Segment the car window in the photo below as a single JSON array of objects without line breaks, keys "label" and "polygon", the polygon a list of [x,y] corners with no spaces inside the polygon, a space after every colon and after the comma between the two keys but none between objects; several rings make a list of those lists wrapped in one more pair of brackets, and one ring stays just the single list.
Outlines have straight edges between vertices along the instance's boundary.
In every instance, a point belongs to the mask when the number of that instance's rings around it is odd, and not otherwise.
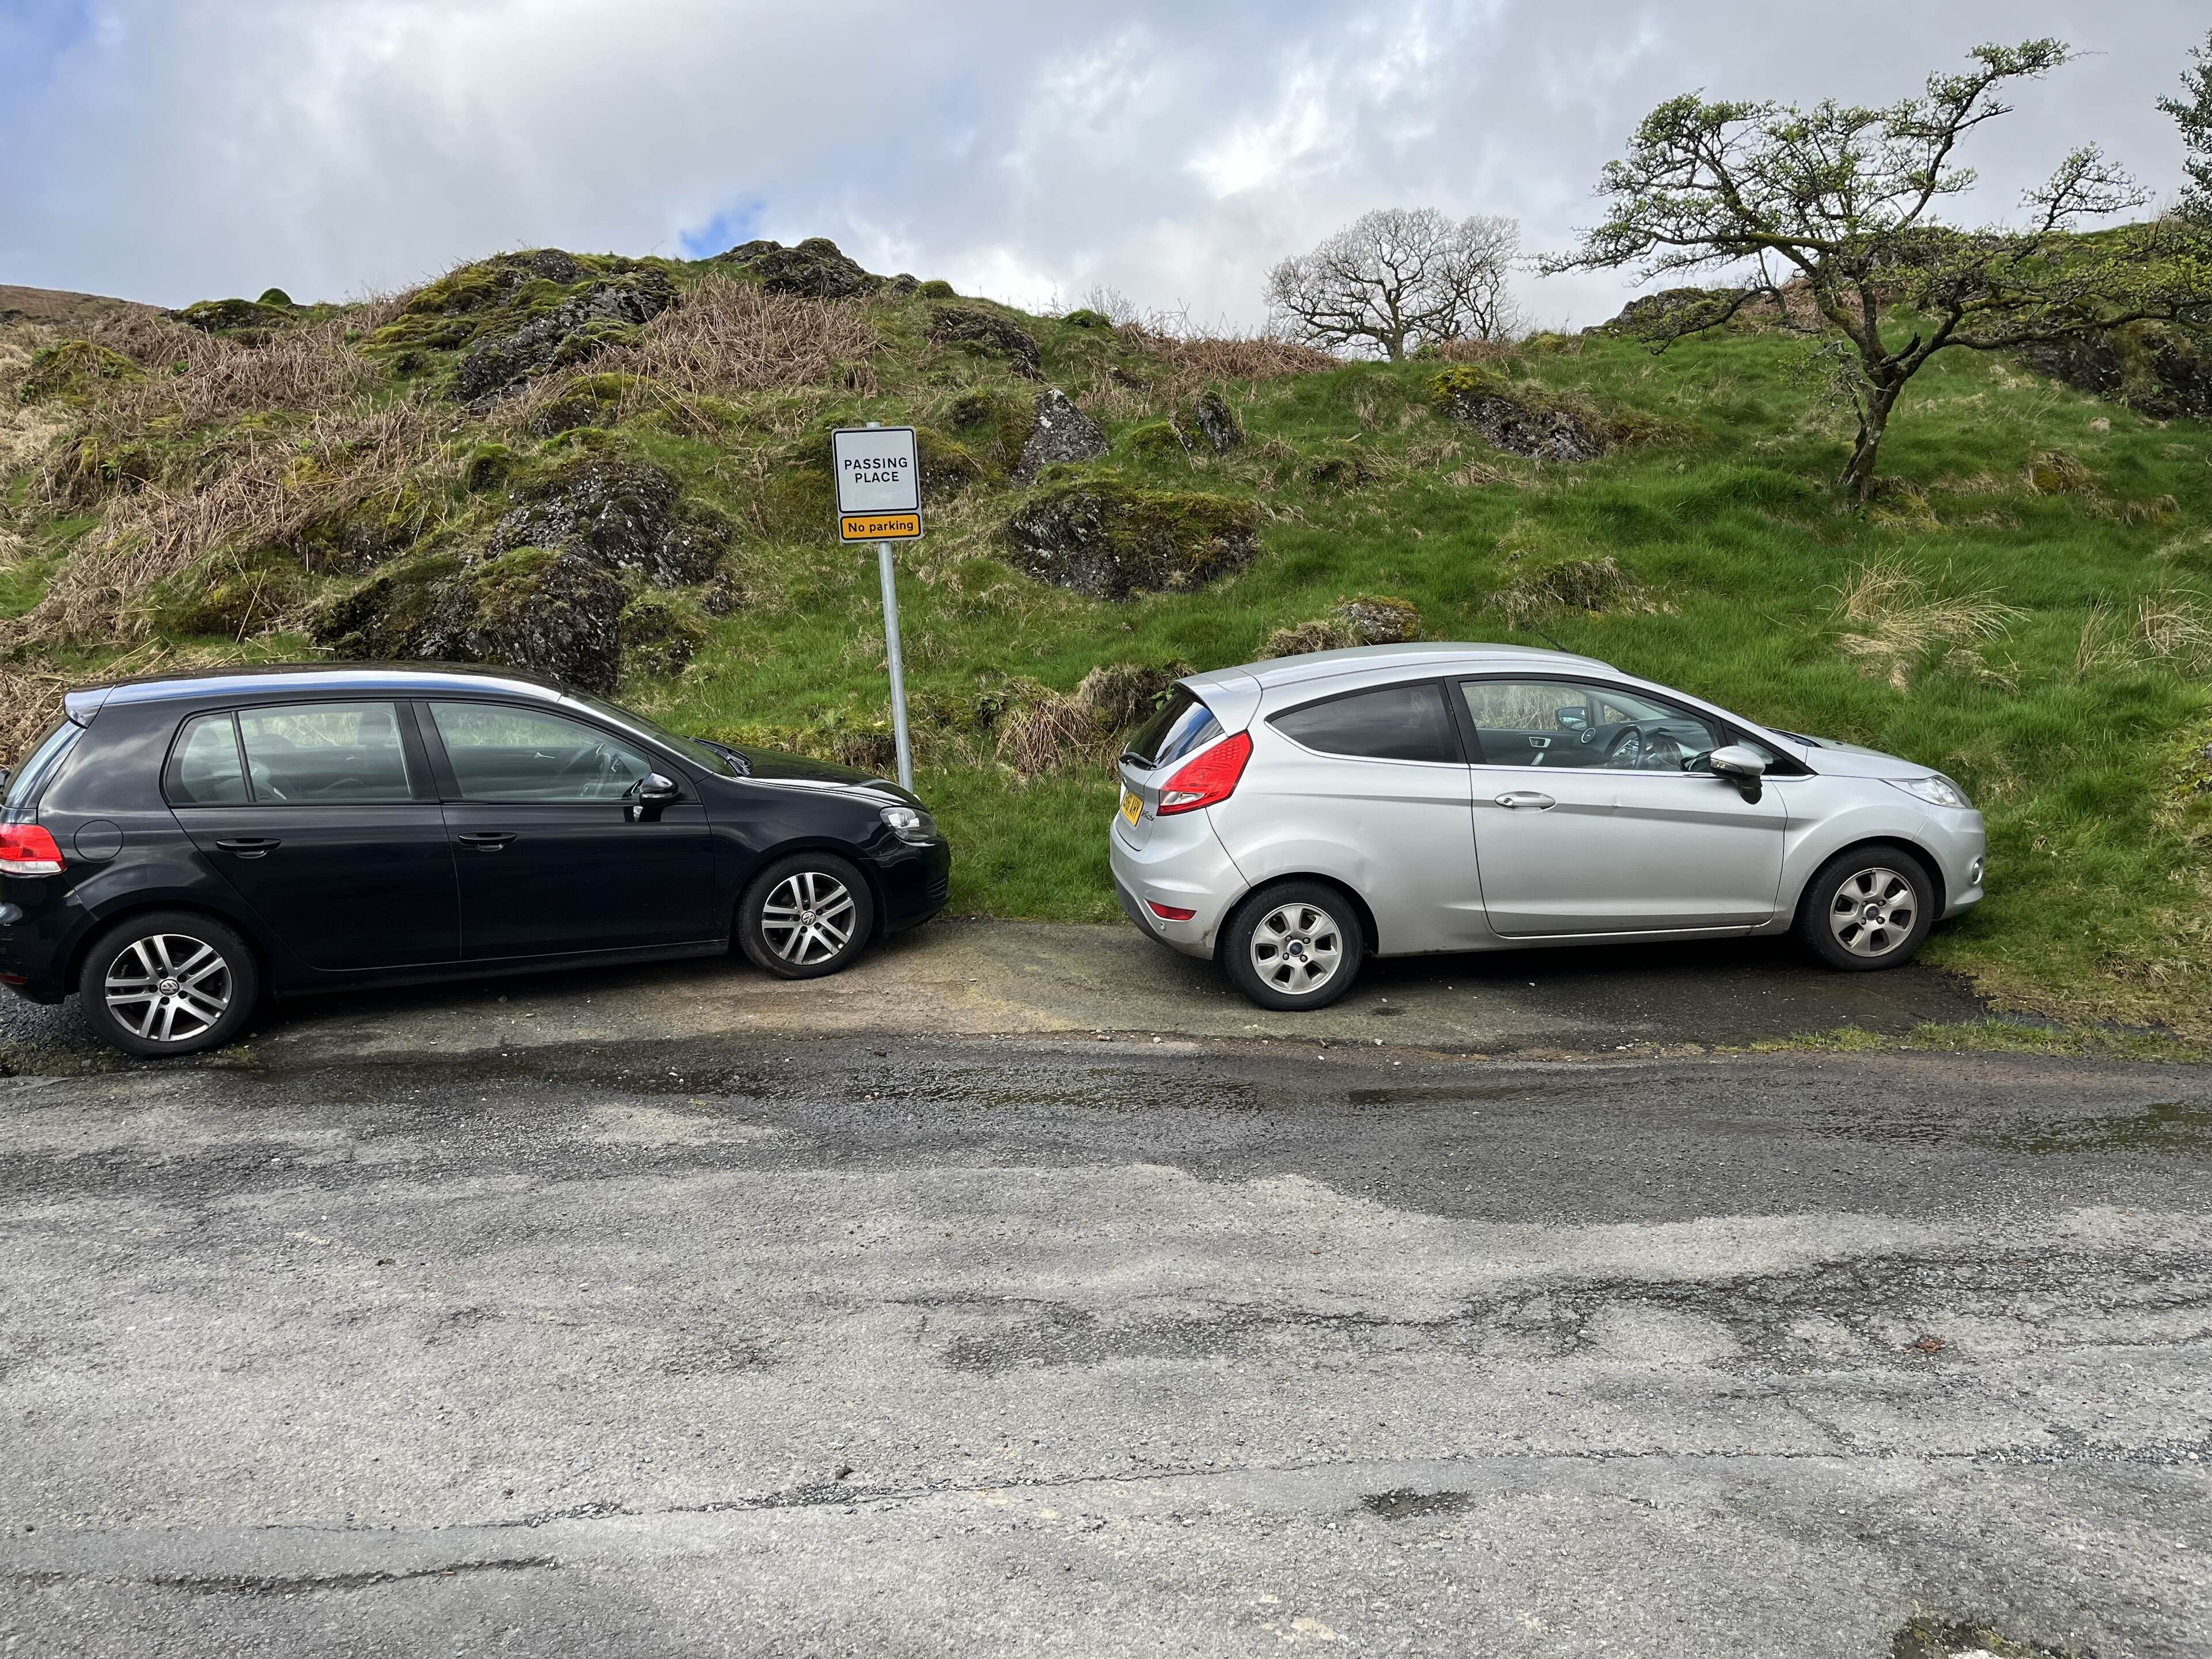
[{"label": "car window", "polygon": [[253,798],[258,804],[361,805],[404,803],[415,799],[395,704],[382,702],[304,704],[239,710],[238,726]]},{"label": "car window", "polygon": [[1483,764],[1667,772],[1698,770],[1718,741],[1716,726],[1698,715],[1636,693],[1576,682],[1486,680],[1462,682],[1460,690],[1478,736]]},{"label": "car window", "polygon": [[12,776],[0,806],[0,819],[12,821],[18,813],[27,813],[33,806],[46,781],[58,771],[63,761],[85,729],[66,719],[45,736],[26,763]]},{"label": "car window", "polygon": [[1273,715],[1269,724],[1304,747],[1330,754],[1375,759],[1461,763],[1462,754],[1441,688],[1431,682],[1383,687],[1314,702]]},{"label": "car window", "polygon": [[173,805],[205,805],[245,804],[249,799],[231,713],[198,715],[186,722],[172,757],[164,791]]},{"label": "car window", "polygon": [[1188,689],[1177,684],[1162,706],[1131,738],[1125,755],[1147,769],[1161,767],[1182,757],[1220,736],[1222,729],[1211,710]]},{"label": "car window", "polygon": [[463,798],[471,801],[566,803],[620,801],[656,768],[641,752],[584,723],[529,709],[483,703],[432,703],[431,713]]}]

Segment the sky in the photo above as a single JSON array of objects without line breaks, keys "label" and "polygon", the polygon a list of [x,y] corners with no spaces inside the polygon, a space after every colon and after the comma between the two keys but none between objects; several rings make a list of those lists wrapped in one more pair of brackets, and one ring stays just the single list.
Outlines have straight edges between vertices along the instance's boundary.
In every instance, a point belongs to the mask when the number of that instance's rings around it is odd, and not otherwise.
[{"label": "sky", "polygon": [[[2183,157],[2172,121],[2155,111],[2212,23],[2203,0],[1865,0],[1855,6],[1751,0],[1412,0],[1379,7],[1301,0],[1123,0],[1114,7],[1033,0],[0,0],[0,283],[82,290],[175,305],[280,286],[301,301],[399,289],[465,260],[519,246],[698,257],[751,237],[830,236],[872,270],[911,272],[1031,308],[1074,306],[1100,287],[1205,325],[1260,323],[1267,268],[1376,206],[1515,216],[1532,251],[1562,247],[1596,216],[1595,180],[1649,108],[1674,94],[1888,102],[1982,41],[2057,34],[2083,53],[1976,139],[1966,157],[1983,175],[1966,216],[1999,219],[2075,144],[2096,140],[2161,199],[2179,190]],[[1614,274],[1520,279],[1516,293],[1531,321],[1576,327],[1613,314],[1628,287]]]}]

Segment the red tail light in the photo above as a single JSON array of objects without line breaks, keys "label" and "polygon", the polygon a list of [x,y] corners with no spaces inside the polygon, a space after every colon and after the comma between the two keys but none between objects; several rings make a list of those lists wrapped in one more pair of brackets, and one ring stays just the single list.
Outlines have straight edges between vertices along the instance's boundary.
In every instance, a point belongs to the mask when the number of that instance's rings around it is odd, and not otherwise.
[{"label": "red tail light", "polygon": [[1157,815],[1164,817],[1204,808],[1224,800],[1231,795],[1250,757],[1253,744],[1248,733],[1240,732],[1213,746],[1175,773],[1163,787]]},{"label": "red tail light", "polygon": [[1193,919],[1195,914],[1194,909],[1164,905],[1155,901],[1147,901],[1148,907],[1161,919],[1173,921],[1186,921]]},{"label": "red tail light", "polygon": [[0,824],[0,874],[30,876],[61,873],[65,866],[60,851],[51,832],[35,823]]}]

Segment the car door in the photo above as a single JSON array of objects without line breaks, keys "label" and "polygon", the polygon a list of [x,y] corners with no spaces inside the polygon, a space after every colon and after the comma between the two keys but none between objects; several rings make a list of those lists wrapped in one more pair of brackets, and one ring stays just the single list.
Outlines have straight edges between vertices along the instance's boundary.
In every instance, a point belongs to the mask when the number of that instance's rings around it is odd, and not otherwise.
[{"label": "car door", "polygon": [[1433,679],[1373,686],[1316,697],[1266,717],[1266,749],[1255,753],[1247,783],[1213,811],[1241,871],[1255,883],[1285,872],[1319,871],[1346,881],[1365,899],[1375,918],[1380,950],[1389,954],[1462,949],[1484,937],[1481,896],[1468,815],[1468,772],[1441,682]]},{"label": "car door", "polygon": [[173,811],[195,847],[293,954],[315,969],[343,972],[434,965],[455,961],[459,951],[459,903],[447,828],[408,710],[395,701],[348,701],[259,707],[199,714],[184,722],[165,768],[164,789]]},{"label": "car door", "polygon": [[[726,933],[726,920],[719,914],[710,827],[695,787],[676,765],[582,720],[517,704],[470,700],[423,703],[425,732],[439,767],[459,884],[463,959],[471,961],[644,949],[711,941]],[[643,807],[636,799],[640,781],[653,772],[676,779],[681,798],[665,807]]]},{"label": "car door", "polygon": [[1771,920],[1776,909],[1787,818],[1780,793],[1770,787],[1749,801],[1735,785],[1702,769],[1705,757],[1724,738],[1710,718],[1644,694],[1594,682],[1488,676],[1459,681],[1457,702],[1472,755],[1474,836],[1490,927],[1506,938],[1752,927]]}]

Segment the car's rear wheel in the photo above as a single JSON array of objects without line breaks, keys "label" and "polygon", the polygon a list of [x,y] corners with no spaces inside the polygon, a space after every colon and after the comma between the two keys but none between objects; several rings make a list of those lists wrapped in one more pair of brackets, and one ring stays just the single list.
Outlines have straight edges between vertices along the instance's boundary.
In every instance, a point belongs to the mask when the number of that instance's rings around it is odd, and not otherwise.
[{"label": "car's rear wheel", "polygon": [[800,853],[776,860],[753,880],[740,902],[738,920],[738,941],[747,957],[768,973],[787,979],[813,978],[835,973],[849,965],[865,949],[873,928],[872,898],[865,879],[850,862],[829,853]]},{"label": "car's rear wheel", "polygon": [[1340,891],[1317,883],[1291,881],[1264,889],[1239,909],[1222,945],[1222,956],[1231,980],[1249,999],[1266,1008],[1302,1012],[1328,1006],[1346,993],[1358,975],[1364,951],[1364,933],[1353,908]]},{"label": "car's rear wheel", "polygon": [[107,1042],[130,1054],[148,1057],[179,1056],[203,1051],[231,1041],[243,1030],[258,1001],[261,977],[252,950],[238,931],[210,916],[191,912],[158,912],[131,918],[101,933],[87,954],[77,986],[87,1020]]},{"label": "car's rear wheel", "polygon": [[1827,861],[1808,884],[1798,908],[1796,929],[1802,944],[1830,966],[1847,971],[1866,971],[1900,966],[1913,957],[1935,920],[1936,884],[1924,863],[1905,847],[1883,844],[1853,849]]}]

